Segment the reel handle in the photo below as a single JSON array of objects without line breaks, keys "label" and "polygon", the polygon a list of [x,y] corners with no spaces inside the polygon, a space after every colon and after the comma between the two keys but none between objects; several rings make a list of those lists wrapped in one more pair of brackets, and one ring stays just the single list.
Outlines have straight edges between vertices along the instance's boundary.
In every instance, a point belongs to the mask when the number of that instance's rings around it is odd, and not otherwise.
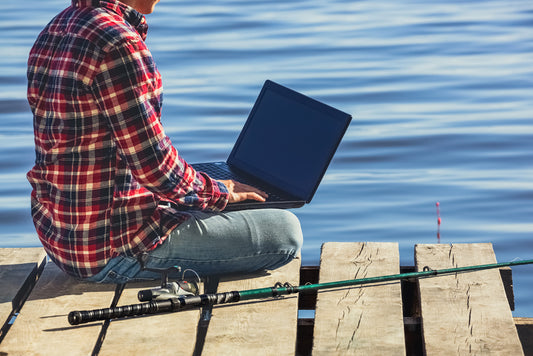
[{"label": "reel handle", "polygon": [[199,285],[195,282],[190,282],[183,280],[179,280],[179,281],[168,283],[165,286],[151,289],[140,290],[138,293],[138,300],[141,302],[145,302],[155,300],[163,300],[176,297],[183,296],[193,296],[199,294]]}]

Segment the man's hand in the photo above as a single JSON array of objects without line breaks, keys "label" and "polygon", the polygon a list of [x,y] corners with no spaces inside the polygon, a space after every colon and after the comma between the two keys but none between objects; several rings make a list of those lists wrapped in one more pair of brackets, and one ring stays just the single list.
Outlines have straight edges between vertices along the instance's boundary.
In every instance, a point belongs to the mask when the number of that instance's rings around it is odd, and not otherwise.
[{"label": "man's hand", "polygon": [[221,182],[227,187],[229,194],[229,203],[233,203],[240,202],[246,200],[254,200],[264,202],[268,196],[266,193],[256,188],[243,183],[238,182],[233,180],[218,180]]}]

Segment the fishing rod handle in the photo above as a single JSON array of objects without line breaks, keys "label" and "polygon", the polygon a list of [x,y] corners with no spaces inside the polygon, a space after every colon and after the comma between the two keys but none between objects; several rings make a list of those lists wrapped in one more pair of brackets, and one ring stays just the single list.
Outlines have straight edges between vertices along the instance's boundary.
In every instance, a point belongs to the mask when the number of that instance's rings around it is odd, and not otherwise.
[{"label": "fishing rod handle", "polygon": [[69,313],[68,320],[71,325],[77,325],[97,321],[133,316],[137,316],[147,314],[152,314],[161,312],[171,311],[178,307],[175,300],[169,299],[162,301],[154,301],[146,303],[142,303],[117,307],[99,309],[84,311],[73,311]]},{"label": "fishing rod handle", "polygon": [[179,309],[187,309],[197,307],[211,306],[212,305],[230,303],[238,302],[241,298],[240,293],[236,291],[229,291],[231,292],[226,292],[207,294],[202,294],[195,296],[181,296],[174,299],[178,305],[179,303]]},{"label": "fishing rod handle", "polygon": [[125,317],[168,312],[173,312],[188,308],[200,307],[210,305],[238,302],[240,298],[239,292],[234,291],[214,294],[204,294],[196,296],[182,296],[165,300],[154,300],[146,303],[142,303],[118,307],[105,308],[86,311],[73,311],[69,313],[68,320],[71,325],[77,325],[96,321],[121,318]]}]

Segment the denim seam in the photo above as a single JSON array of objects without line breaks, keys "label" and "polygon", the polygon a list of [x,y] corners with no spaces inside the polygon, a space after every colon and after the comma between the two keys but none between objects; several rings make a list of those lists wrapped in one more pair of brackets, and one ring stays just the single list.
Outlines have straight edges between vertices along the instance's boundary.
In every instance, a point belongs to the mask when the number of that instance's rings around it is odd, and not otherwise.
[{"label": "denim seam", "polygon": [[253,254],[245,256],[238,256],[228,259],[212,259],[208,261],[190,259],[182,258],[161,258],[157,256],[150,256],[149,259],[154,260],[156,259],[161,261],[170,260],[184,261],[198,263],[211,263],[226,262],[237,261],[255,257],[262,256],[283,255],[287,255],[288,257],[295,258],[296,256],[296,251],[292,250],[286,251],[273,252]]}]

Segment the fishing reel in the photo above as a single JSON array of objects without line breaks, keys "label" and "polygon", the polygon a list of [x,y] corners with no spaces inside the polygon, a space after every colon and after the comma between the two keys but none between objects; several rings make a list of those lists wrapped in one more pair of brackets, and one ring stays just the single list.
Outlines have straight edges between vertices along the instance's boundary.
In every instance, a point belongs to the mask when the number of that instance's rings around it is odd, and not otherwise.
[{"label": "fishing reel", "polygon": [[[146,255],[142,255],[138,257],[141,265],[141,270],[155,272],[161,274],[161,283],[159,287],[150,289],[140,290],[138,293],[138,300],[141,302],[145,302],[157,300],[165,300],[178,297],[179,296],[198,296],[200,291],[199,288],[200,278],[196,272],[190,269],[186,269],[182,274],[181,279],[169,283],[168,277],[170,273],[181,273],[181,267],[175,266],[166,269],[150,268],[145,266]],[[185,279],[185,272],[190,272],[194,273],[196,279],[188,280]]]}]

